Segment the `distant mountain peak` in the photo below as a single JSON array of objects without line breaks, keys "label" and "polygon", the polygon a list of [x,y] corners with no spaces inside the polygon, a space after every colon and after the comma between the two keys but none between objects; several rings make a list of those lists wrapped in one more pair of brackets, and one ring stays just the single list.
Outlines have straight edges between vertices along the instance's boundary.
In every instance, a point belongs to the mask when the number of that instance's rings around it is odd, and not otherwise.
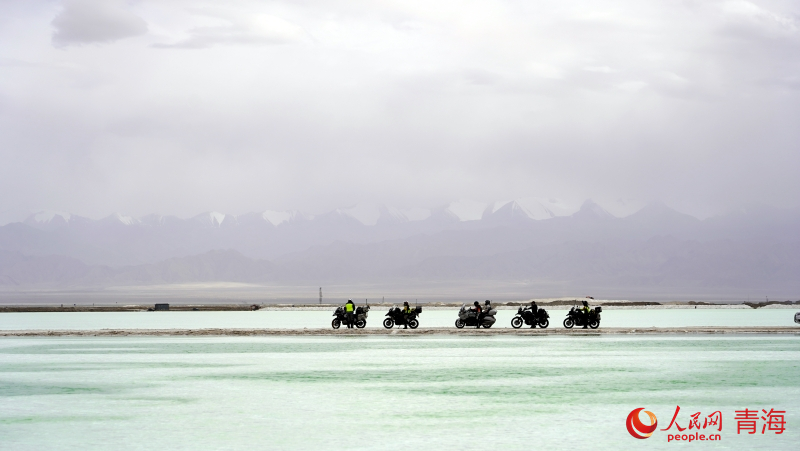
[{"label": "distant mountain peak", "polygon": [[334,210],[337,212],[348,217],[356,220],[364,225],[371,226],[376,224],[381,216],[380,208],[375,206],[366,204],[357,204],[351,207]]},{"label": "distant mountain peak", "polygon": [[299,216],[299,212],[295,211],[276,211],[268,210],[261,213],[261,217],[266,221],[270,223],[275,226],[291,221]]},{"label": "distant mountain peak", "polygon": [[445,223],[449,224],[461,222],[461,219],[454,213],[450,210],[448,206],[441,206],[441,207],[432,209],[427,219],[435,223]]},{"label": "distant mountain peak", "polygon": [[202,213],[194,217],[193,219],[198,221],[209,227],[219,228],[229,215],[214,211]]},{"label": "distant mountain peak", "polygon": [[518,200],[491,203],[484,212],[483,218],[487,219],[491,217],[498,218],[502,217],[509,218],[519,218],[537,220],[549,219],[556,216],[553,211],[548,208],[541,202],[536,199],[527,199],[524,201]]},{"label": "distant mountain peak", "polygon": [[599,205],[592,200],[588,199],[582,204],[581,208],[577,212],[572,215],[573,218],[590,219],[604,219],[615,218],[615,217]]},{"label": "distant mountain peak", "polygon": [[124,225],[132,225],[139,224],[142,222],[138,219],[130,216],[123,215],[119,213],[115,213],[103,219],[107,221],[118,222]]},{"label": "distant mountain peak", "polygon": [[396,208],[390,207],[385,205],[381,205],[378,210],[379,210],[379,216],[376,223],[387,224],[399,224],[404,223],[409,221],[408,217],[400,210]]},{"label": "distant mountain peak", "polygon": [[46,224],[53,222],[54,220],[58,221],[59,219],[65,222],[69,222],[72,216],[70,213],[63,212],[45,211],[41,211],[31,215],[25,220],[25,223]]},{"label": "distant mountain peak", "polygon": [[30,215],[23,223],[25,224],[41,230],[50,230],[68,226],[71,220],[75,218],[73,215],[64,212],[43,211]]}]

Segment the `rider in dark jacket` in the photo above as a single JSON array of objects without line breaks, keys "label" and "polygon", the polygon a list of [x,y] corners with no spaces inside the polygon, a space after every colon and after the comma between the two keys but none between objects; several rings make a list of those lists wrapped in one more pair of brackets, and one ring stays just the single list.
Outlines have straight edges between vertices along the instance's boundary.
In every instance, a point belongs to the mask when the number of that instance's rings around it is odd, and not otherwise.
[{"label": "rider in dark jacket", "polygon": [[482,309],[479,302],[477,301],[474,302],[474,307],[469,310],[476,313],[476,317],[480,320],[482,311]]},{"label": "rider in dark jacket", "polygon": [[531,301],[530,310],[530,317],[531,321],[535,323],[537,316],[538,310],[538,306],[536,302],[535,301]]}]

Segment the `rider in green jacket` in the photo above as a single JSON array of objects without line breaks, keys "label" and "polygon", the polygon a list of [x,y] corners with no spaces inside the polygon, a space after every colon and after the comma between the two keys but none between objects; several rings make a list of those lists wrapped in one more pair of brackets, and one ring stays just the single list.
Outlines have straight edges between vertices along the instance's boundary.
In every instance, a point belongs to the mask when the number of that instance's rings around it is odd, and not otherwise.
[{"label": "rider in green jacket", "polygon": [[350,298],[345,305],[345,316],[348,328],[352,328],[354,323],[355,306],[352,300]]}]

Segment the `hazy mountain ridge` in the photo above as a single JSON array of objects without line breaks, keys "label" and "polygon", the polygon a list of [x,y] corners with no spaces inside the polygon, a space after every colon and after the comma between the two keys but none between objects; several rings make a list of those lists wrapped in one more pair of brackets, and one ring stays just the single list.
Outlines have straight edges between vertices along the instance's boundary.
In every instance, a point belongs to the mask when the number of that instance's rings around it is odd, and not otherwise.
[{"label": "hazy mountain ridge", "polygon": [[[62,255],[74,257],[88,264],[119,266],[155,263],[171,258],[201,254],[216,249],[234,249],[251,258],[271,260],[340,241],[353,244],[367,244],[414,237],[454,235],[464,232],[485,231],[480,239],[488,245],[502,241],[504,236],[494,237],[493,229],[510,227],[512,236],[524,246],[573,241],[613,240],[622,238],[643,239],[658,235],[672,235],[682,238],[703,240],[724,238],[749,239],[762,234],[785,238],[791,236],[800,216],[796,210],[758,209],[703,221],[677,212],[661,204],[649,205],[624,218],[616,218],[589,200],[576,212],[569,216],[555,216],[540,220],[532,219],[515,200],[496,208],[486,208],[479,219],[464,221],[449,208],[436,209],[425,219],[410,222],[401,212],[382,207],[373,225],[366,225],[342,209],[313,217],[294,212],[257,213],[235,216],[209,212],[185,220],[172,216],[150,215],[137,219],[115,214],[97,221],[73,215],[33,215],[23,224],[15,223],[0,227],[0,249],[18,251],[28,255]],[[460,213],[467,218],[470,214],[467,208]]]},{"label": "hazy mountain ridge", "polygon": [[[288,220],[266,229],[252,216],[225,227],[216,214],[190,220],[159,218],[156,226],[78,222],[75,229],[58,228],[45,232],[17,222],[0,228],[0,284],[9,287],[40,286],[116,286],[218,281],[259,283],[272,282],[315,285],[319,283],[355,283],[383,281],[441,281],[478,280],[521,281],[542,280],[570,285],[668,288],[703,287],[733,289],[773,287],[791,291],[799,289],[796,274],[800,274],[800,215],[797,210],[750,209],[703,221],[654,203],[625,218],[616,218],[589,201],[571,216],[534,220],[514,214],[515,205],[495,209],[476,221],[460,221],[445,211],[421,221],[407,222],[395,216],[393,221],[367,226],[337,211],[317,218]],[[106,258],[128,257],[110,244],[126,239],[137,257],[160,254],[168,256],[155,263],[116,265],[88,264],[77,256],[89,254]],[[305,248],[269,259],[252,258],[253,249],[285,239]],[[191,253],[204,246],[214,248]],[[29,256],[25,248],[36,251]]]}]

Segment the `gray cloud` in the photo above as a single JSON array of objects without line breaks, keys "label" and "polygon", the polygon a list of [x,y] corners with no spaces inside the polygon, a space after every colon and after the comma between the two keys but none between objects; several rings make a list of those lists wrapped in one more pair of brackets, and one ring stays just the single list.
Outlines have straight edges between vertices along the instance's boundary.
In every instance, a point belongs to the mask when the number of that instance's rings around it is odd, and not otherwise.
[{"label": "gray cloud", "polygon": [[[242,2],[141,0],[129,8],[147,22],[148,35],[107,46],[85,46],[66,53],[43,45],[58,14],[48,2],[0,6],[0,61],[28,61],[28,65],[0,65],[0,212],[52,210],[99,218],[117,210],[137,217],[152,212],[190,216],[209,209],[237,214],[268,209],[299,209],[315,213],[363,202],[426,209],[460,199],[487,201],[527,197],[662,200],[682,211],[704,216],[753,200],[788,207],[800,203],[799,165],[800,117],[798,3],[789,0],[652,2],[563,0],[532,3],[500,0],[473,3],[408,1],[364,2],[344,1]],[[188,47],[195,51],[164,51],[153,46]]]},{"label": "gray cloud", "polygon": [[126,38],[146,34],[148,29],[147,23],[140,17],[126,9],[122,3],[111,0],[69,0],[64,3],[63,10],[53,19],[52,24],[55,29],[52,36],[53,43],[57,46],[64,46],[80,44],[111,42]]}]

